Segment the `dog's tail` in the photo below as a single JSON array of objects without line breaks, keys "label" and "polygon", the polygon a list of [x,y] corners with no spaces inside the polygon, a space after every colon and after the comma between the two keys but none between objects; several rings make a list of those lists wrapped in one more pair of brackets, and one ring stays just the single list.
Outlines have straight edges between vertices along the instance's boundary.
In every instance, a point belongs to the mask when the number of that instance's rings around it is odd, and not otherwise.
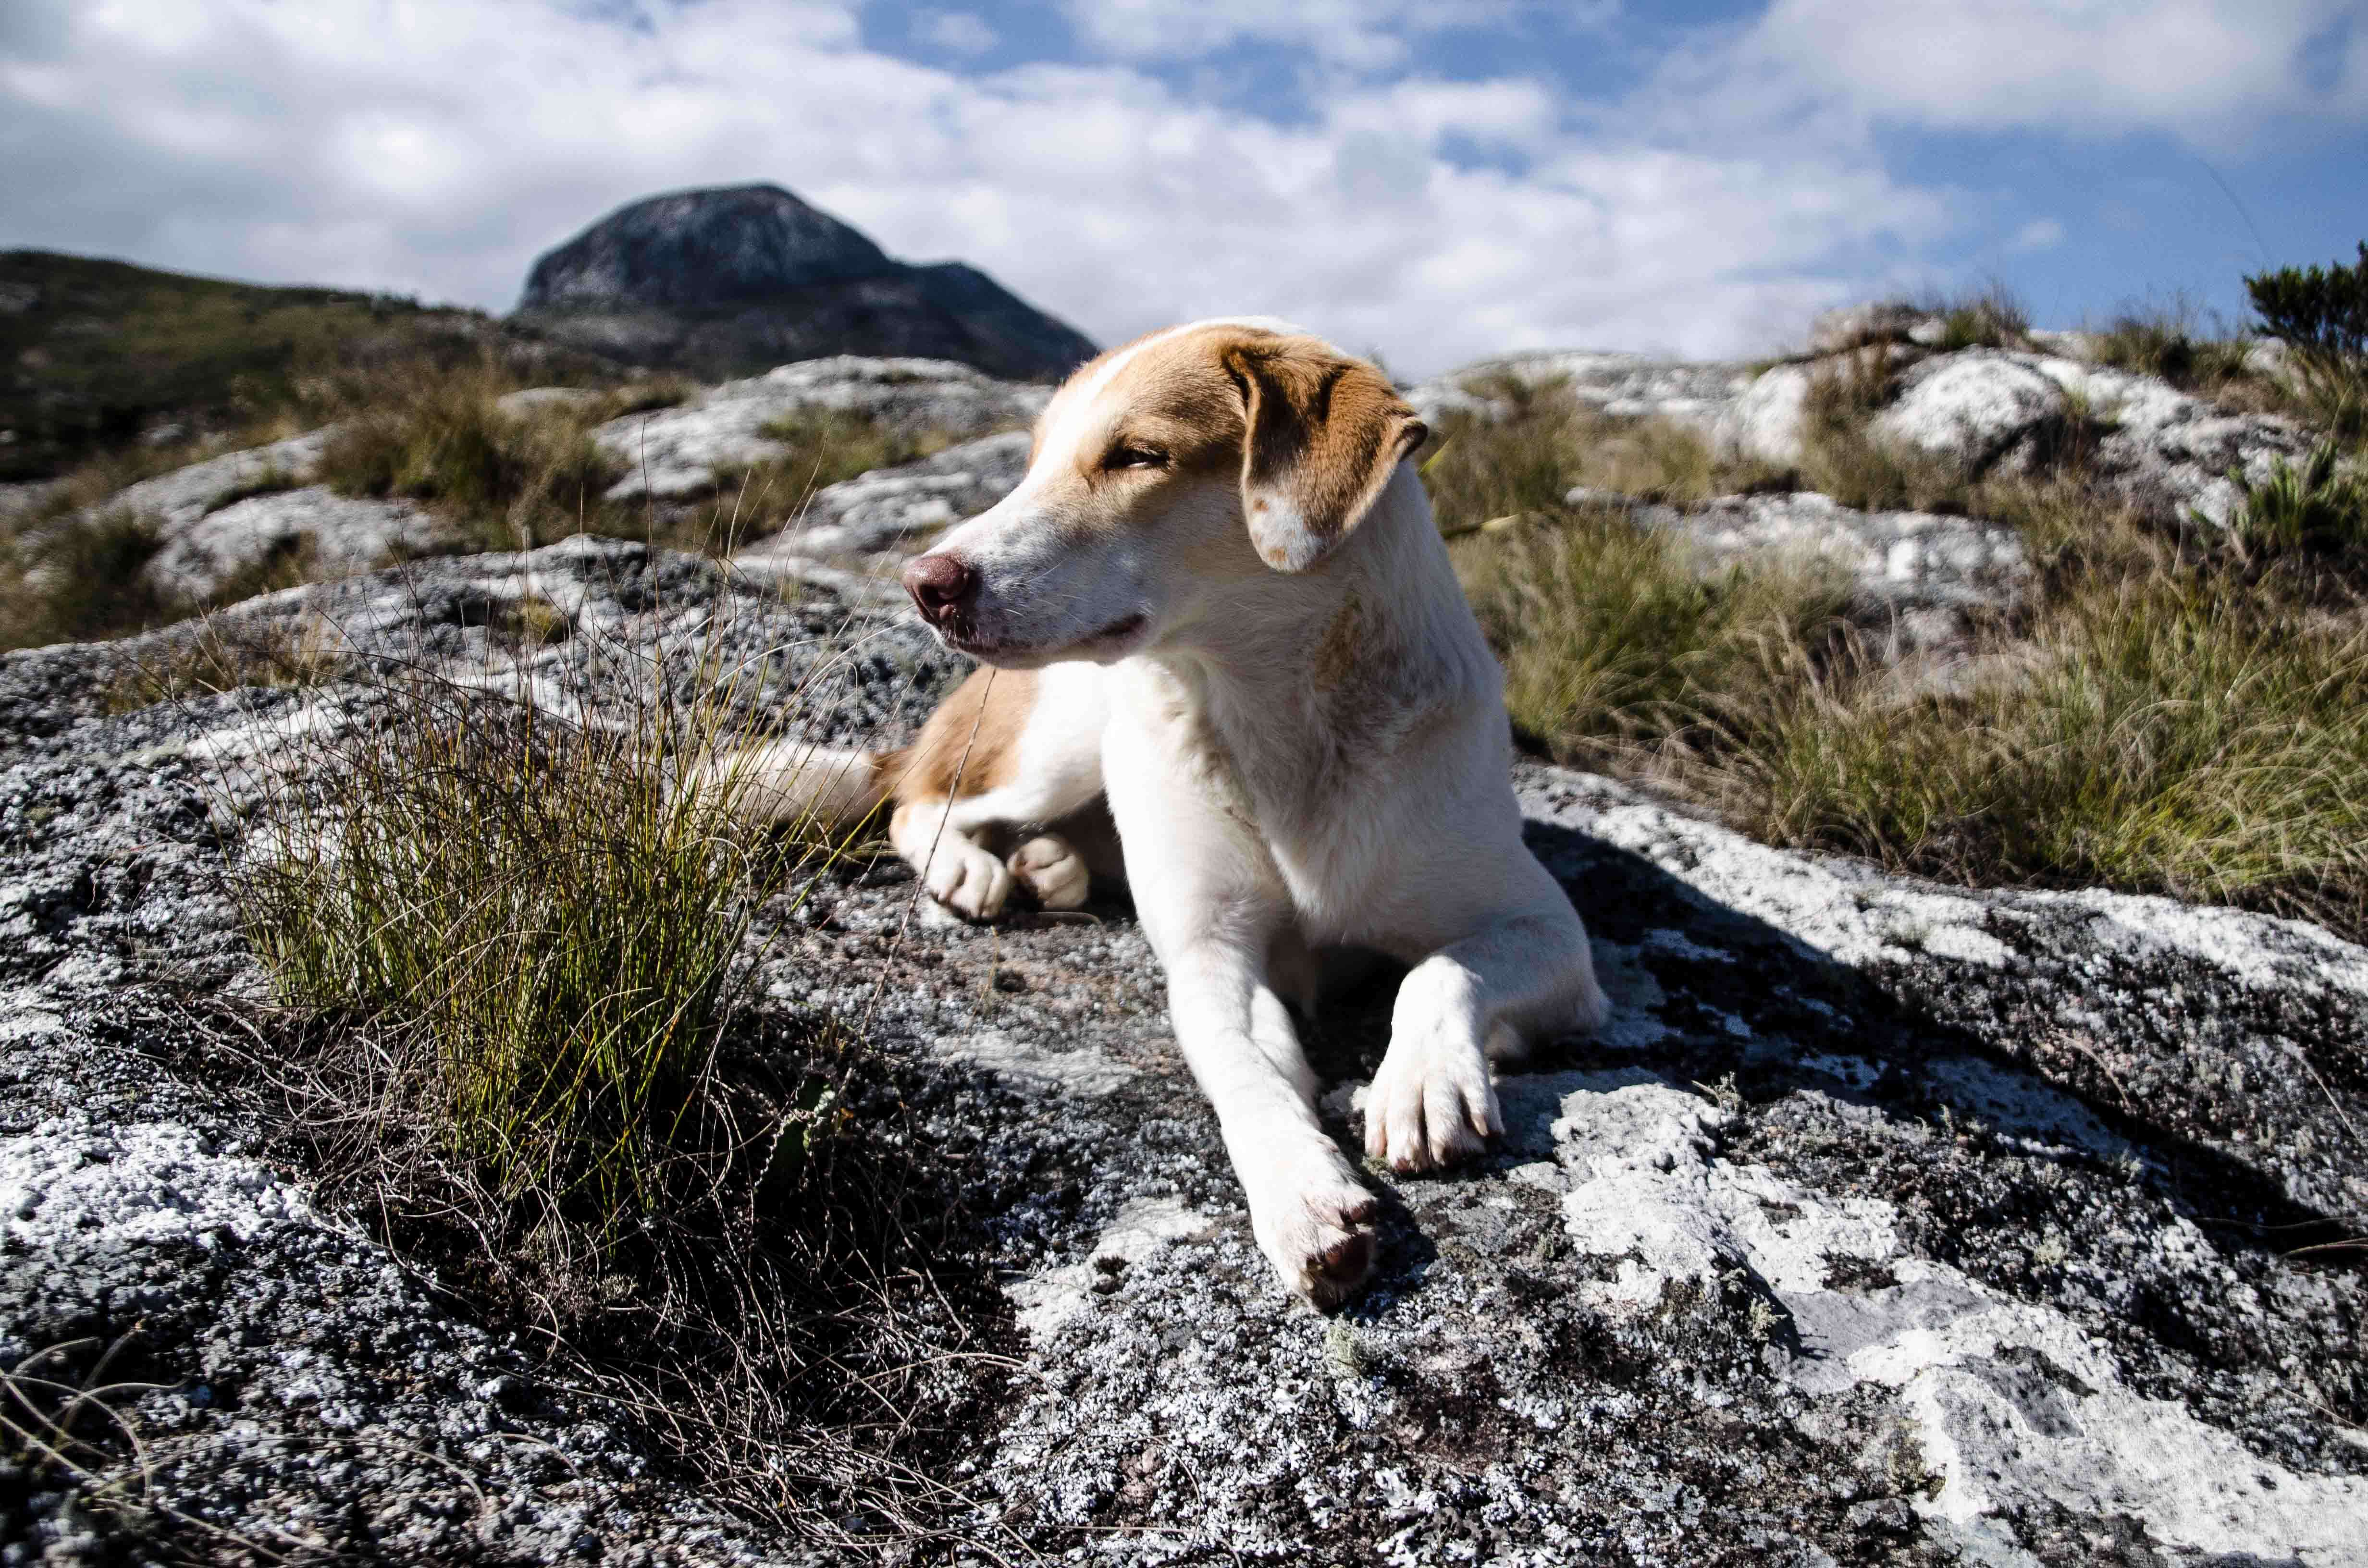
[{"label": "dog's tail", "polygon": [[783,739],[702,761],[685,774],[682,789],[712,795],[731,816],[752,823],[796,827],[835,837],[860,825],[880,808],[904,768],[904,751],[879,754],[822,745],[797,739]]}]

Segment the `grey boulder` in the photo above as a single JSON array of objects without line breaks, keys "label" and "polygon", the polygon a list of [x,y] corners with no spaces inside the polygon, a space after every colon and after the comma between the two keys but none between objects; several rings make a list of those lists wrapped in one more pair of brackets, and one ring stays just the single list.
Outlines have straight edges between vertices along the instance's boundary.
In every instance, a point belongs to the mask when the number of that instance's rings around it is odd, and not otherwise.
[{"label": "grey boulder", "polygon": [[818,558],[896,550],[990,508],[1017,487],[1025,473],[1030,445],[1030,434],[1021,429],[966,442],[915,462],[873,472],[818,490],[794,525],[736,553],[739,562],[790,556]]},{"label": "grey boulder", "polygon": [[593,437],[628,472],[608,494],[610,500],[682,498],[713,487],[719,472],[790,456],[790,448],[764,433],[766,426],[803,410],[837,410],[878,419],[903,429],[973,437],[1028,424],[1050,399],[1050,389],[996,380],[965,365],[937,359],[840,357],[785,364],[759,377],[716,385],[677,407],[619,418],[597,428]]}]

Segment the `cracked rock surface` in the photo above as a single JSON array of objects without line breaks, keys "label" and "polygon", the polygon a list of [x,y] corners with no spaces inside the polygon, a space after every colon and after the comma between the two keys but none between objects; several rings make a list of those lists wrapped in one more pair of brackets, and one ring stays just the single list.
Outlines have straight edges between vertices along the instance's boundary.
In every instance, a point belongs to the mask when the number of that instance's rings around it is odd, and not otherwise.
[{"label": "cracked rock surface", "polygon": [[[1500,1082],[1508,1137],[1474,1165],[1423,1179],[1370,1174],[1386,1213],[1372,1289],[1331,1318],[1291,1302],[1258,1253],[1213,1123],[1170,1042],[1157,969],[1123,901],[985,929],[928,923],[896,866],[844,866],[763,922],[751,952],[770,1006],[860,1017],[976,1228],[1010,1365],[946,1479],[1002,1560],[1427,1563],[2368,1563],[2368,1291],[2355,1239],[2368,1230],[2368,954],[2304,923],[2105,893],[1952,891],[1757,844],[1589,775],[1525,764],[1516,777],[1532,846],[1588,919],[1614,1017],[1598,1038],[1554,1043]],[[384,696],[365,683],[233,693],[124,711],[120,672],[187,631],[32,652],[0,665],[0,1353],[84,1376],[103,1345],[129,1335],[108,1378],[154,1385],[115,1403],[151,1455],[151,1501],[259,1540],[314,1539],[381,1562],[801,1562],[805,1553],[654,1463],[640,1422],[479,1324],[350,1215],[324,1210],[253,1120],[176,1065],[174,995],[256,984],[216,869],[245,828],[220,782],[304,726],[346,723]],[[578,540],[527,554],[439,561],[250,601],[218,629],[297,630],[353,660],[403,659],[598,723],[624,722],[643,682],[682,679],[714,637],[752,660],[751,708],[823,671],[811,733],[837,742],[902,739],[959,669],[914,629],[811,587],[791,601],[706,562],[633,545]],[[8,1562],[101,1562],[148,1551],[66,1491],[15,1470],[0,1498]],[[1305,1029],[1341,1136],[1386,1043],[1394,976],[1338,997]],[[506,631],[529,598],[566,619],[558,642]]]}]

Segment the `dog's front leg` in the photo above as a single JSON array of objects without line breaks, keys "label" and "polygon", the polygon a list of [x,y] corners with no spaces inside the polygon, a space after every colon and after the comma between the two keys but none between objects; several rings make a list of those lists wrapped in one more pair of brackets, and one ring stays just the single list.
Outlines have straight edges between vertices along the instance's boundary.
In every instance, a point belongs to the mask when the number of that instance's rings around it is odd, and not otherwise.
[{"label": "dog's front leg", "polygon": [[1264,942],[1251,944],[1204,932],[1162,947],[1167,971],[1171,1019],[1187,1063],[1214,1108],[1226,1148],[1247,1199],[1256,1239],[1286,1284],[1321,1307],[1336,1304],[1362,1283],[1372,1264],[1375,1201],[1315,1116],[1311,1098],[1315,1084],[1282,1003],[1262,977]]},{"label": "dog's front leg", "polygon": [[1191,744],[1190,726],[1162,722],[1164,689],[1156,686],[1134,700],[1115,706],[1103,773],[1142,926],[1167,974],[1171,1021],[1185,1060],[1217,1113],[1222,1136],[1248,1203],[1257,1241],[1287,1285],[1321,1306],[1339,1301],[1362,1282],[1372,1263],[1375,1200],[1315,1114],[1315,1080],[1268,972],[1269,956],[1292,919],[1289,892],[1235,794],[1225,762]]},{"label": "dog's front leg", "polygon": [[1402,982],[1394,1010],[1392,1040],[1367,1096],[1364,1112],[1366,1152],[1401,1172],[1442,1166],[1476,1152],[1503,1127],[1489,1062],[1519,1059],[1534,1038],[1591,1030],[1601,1024],[1608,1006],[1594,976],[1590,948],[1582,924],[1558,892],[1524,913],[1508,915],[1421,960]]}]

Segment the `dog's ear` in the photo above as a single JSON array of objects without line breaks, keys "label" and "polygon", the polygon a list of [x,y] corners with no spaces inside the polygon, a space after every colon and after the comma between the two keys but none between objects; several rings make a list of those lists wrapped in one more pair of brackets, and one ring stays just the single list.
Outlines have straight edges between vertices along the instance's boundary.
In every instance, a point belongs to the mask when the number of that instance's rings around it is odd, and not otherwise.
[{"label": "dog's ear", "polygon": [[1371,365],[1343,356],[1311,339],[1276,338],[1236,343],[1224,349],[1222,359],[1243,401],[1245,424],[1241,494],[1247,530],[1263,561],[1280,572],[1302,572],[1322,560],[1353,530],[1372,508],[1400,460],[1424,440],[1428,429],[1383,376]]}]

